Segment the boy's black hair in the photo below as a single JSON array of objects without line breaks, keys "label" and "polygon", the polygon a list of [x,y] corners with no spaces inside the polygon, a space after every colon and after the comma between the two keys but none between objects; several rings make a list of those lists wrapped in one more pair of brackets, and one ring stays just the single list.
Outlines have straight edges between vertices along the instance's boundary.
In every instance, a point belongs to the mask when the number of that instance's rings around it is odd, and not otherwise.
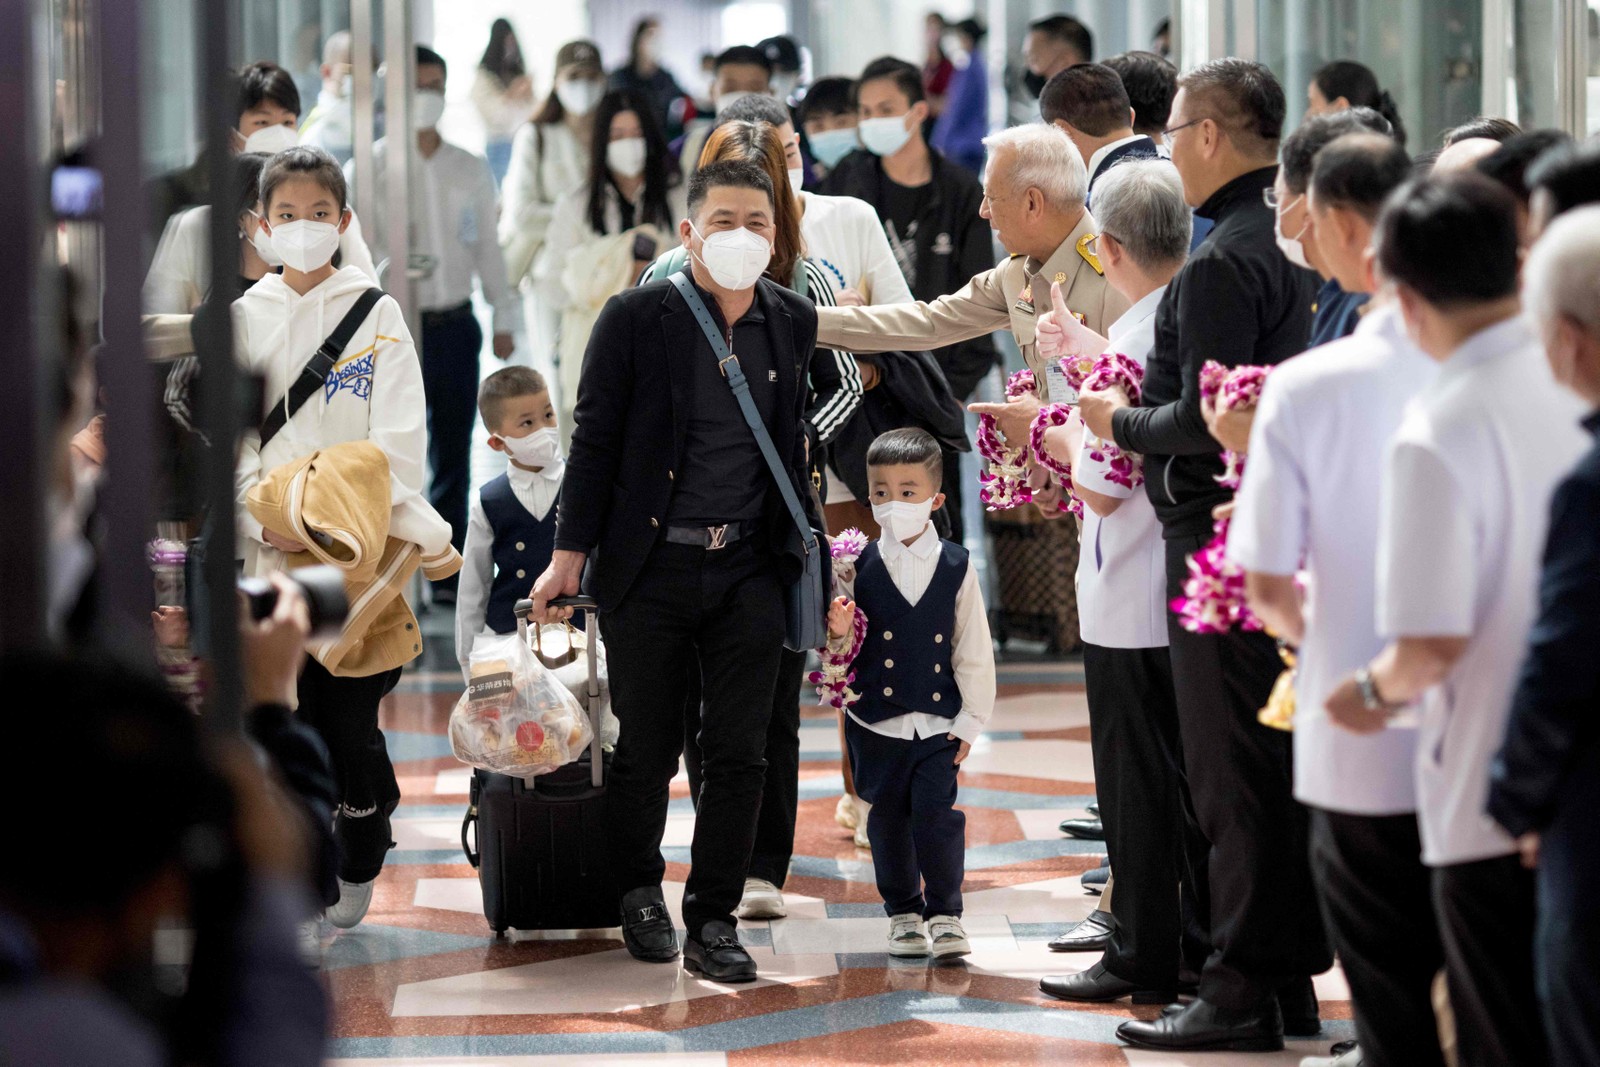
[{"label": "boy's black hair", "polygon": [[728,48],[717,55],[714,64],[714,71],[719,71],[723,66],[735,64],[758,66],[765,70],[770,77],[773,70],[773,64],[766,52],[754,46],[744,45],[737,45]]},{"label": "boy's black hair", "polygon": [[548,384],[541,374],[529,367],[514,365],[497,370],[483,381],[478,394],[478,407],[485,426],[491,433],[496,432],[503,404],[513,398],[548,392]]},{"label": "boy's black hair", "polygon": [[855,85],[855,94],[858,104],[860,88],[867,82],[885,78],[893,80],[897,87],[907,98],[911,107],[925,99],[926,95],[920,69],[905,61],[892,56],[884,56],[870,62],[863,70]]},{"label": "boy's black hair", "polygon": [[806,91],[798,106],[798,121],[801,126],[812,119],[841,114],[853,114],[855,110],[854,97],[854,80],[840,76],[829,76],[817,80]]},{"label": "boy's black hair", "polygon": [[265,210],[270,211],[272,192],[284,182],[294,176],[305,176],[317,182],[336,198],[342,213],[348,206],[346,181],[342,169],[331,155],[319,147],[300,145],[285,150],[273,156],[261,173],[259,198]]},{"label": "boy's black hair", "polygon": [[239,71],[237,82],[237,102],[235,114],[240,116],[266,102],[273,103],[298,117],[302,114],[300,94],[291,74],[271,61],[257,61]]},{"label": "boy's black hair", "polygon": [[687,199],[688,214],[692,219],[696,217],[710,190],[715,187],[730,187],[754,189],[765,193],[770,205],[775,205],[773,186],[771,180],[761,166],[755,163],[735,160],[723,160],[700,167],[691,176],[688,184]]},{"label": "boy's black hair", "polygon": [[1437,308],[1449,310],[1514,296],[1517,292],[1519,260],[1517,222],[1513,195],[1502,185],[1473,171],[1415,180],[1398,190],[1389,200],[1380,215],[1373,241],[1383,275],[1408,287]]},{"label": "boy's black hair", "polygon": [[888,431],[875,438],[867,450],[866,461],[868,468],[895,465],[921,465],[929,474],[936,488],[942,484],[943,469],[942,454],[938,443],[933,436],[921,428],[910,427]]},{"label": "boy's black hair", "polygon": [[427,46],[420,44],[416,45],[415,65],[419,68],[425,66],[438,66],[447,76],[448,70],[446,61],[439,53]]}]

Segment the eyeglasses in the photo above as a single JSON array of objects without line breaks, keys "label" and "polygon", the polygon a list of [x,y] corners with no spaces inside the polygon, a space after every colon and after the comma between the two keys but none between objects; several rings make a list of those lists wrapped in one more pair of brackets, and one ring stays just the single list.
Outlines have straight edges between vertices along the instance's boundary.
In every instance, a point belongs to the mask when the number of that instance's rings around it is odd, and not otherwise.
[{"label": "eyeglasses", "polygon": [[1122,244],[1121,239],[1110,233],[1103,231],[1101,233],[1090,236],[1085,245],[1085,250],[1091,255],[1099,259],[1100,253],[1099,243],[1102,238],[1109,238],[1117,243]]},{"label": "eyeglasses", "polygon": [[1305,194],[1297,194],[1286,200],[1280,195],[1276,185],[1262,189],[1262,197],[1266,206],[1276,211],[1290,209]]},{"label": "eyeglasses", "polygon": [[1165,128],[1160,131],[1163,139],[1169,139],[1174,133],[1208,120],[1205,118],[1199,118],[1176,126]]}]

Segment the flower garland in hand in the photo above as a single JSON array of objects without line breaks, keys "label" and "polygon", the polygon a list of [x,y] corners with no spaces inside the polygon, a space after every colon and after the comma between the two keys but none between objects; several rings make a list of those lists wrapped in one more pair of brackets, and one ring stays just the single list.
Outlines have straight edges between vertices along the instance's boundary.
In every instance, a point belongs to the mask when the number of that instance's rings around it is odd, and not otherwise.
[{"label": "flower garland in hand", "polygon": [[[1113,388],[1121,389],[1127,396],[1131,404],[1136,406],[1141,402],[1144,367],[1121,353],[1106,353],[1097,358],[1081,386],[1083,391],[1101,391]],[[1084,446],[1092,460],[1107,463],[1106,480],[1130,490],[1143,484],[1143,457],[1137,454],[1126,453],[1112,441],[1103,441],[1094,436],[1092,446],[1087,439]]]},{"label": "flower garland in hand", "polygon": [[[979,419],[976,442],[979,453],[989,461],[989,469],[980,473],[980,498],[989,511],[1006,510],[1032,502],[1032,489],[1027,483],[1027,470],[1030,448],[1027,441],[1011,448],[999,433],[997,422],[992,416],[982,415]],[[1006,387],[1006,400],[1015,399],[1035,389],[1032,371],[1021,370],[1011,375]]]},{"label": "flower garland in hand", "polygon": [[[848,687],[856,678],[850,667],[863,645],[867,631],[867,621],[864,613],[857,604],[853,620],[853,629],[847,649],[836,651],[831,646],[819,650],[823,669],[810,672],[806,680],[816,686],[822,704],[843,710],[856,702],[860,696]],[[858,529],[851,527],[829,540],[833,571],[836,578],[850,571],[870,540]]]}]

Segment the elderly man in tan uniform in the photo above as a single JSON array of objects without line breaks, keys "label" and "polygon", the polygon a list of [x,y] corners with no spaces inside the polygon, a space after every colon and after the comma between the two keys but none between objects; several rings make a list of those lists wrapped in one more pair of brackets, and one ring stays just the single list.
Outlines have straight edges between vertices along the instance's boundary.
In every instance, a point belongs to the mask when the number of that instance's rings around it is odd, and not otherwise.
[{"label": "elderly man in tan uniform", "polygon": [[[1010,257],[994,268],[973,278],[958,292],[930,302],[818,309],[818,344],[859,352],[932,349],[1009,327],[1030,369],[1042,381],[1045,369],[1036,354],[1035,313],[1050,308],[1050,284],[1060,284],[1069,308],[1081,315],[1088,326],[1102,333],[1129,307],[1126,299],[1108,286],[1093,248],[1095,224],[1085,205],[1088,178],[1081,157],[1063,132],[1045,124],[1014,127],[984,139],[990,151],[982,210]],[[1002,433],[1012,420],[1002,419]]]}]

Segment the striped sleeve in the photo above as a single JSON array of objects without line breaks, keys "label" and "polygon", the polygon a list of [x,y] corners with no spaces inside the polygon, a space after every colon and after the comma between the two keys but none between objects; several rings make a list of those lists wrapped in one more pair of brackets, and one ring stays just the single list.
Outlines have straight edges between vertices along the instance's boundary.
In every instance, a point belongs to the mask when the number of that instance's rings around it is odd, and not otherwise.
[{"label": "striped sleeve", "polygon": [[[819,347],[811,363],[811,401],[806,412],[806,419],[816,445],[827,445],[839,434],[860,406],[864,392],[859,367],[853,353],[842,349],[826,349]],[[804,262],[810,298],[818,308],[836,306],[832,279],[821,267],[808,258]]]}]

